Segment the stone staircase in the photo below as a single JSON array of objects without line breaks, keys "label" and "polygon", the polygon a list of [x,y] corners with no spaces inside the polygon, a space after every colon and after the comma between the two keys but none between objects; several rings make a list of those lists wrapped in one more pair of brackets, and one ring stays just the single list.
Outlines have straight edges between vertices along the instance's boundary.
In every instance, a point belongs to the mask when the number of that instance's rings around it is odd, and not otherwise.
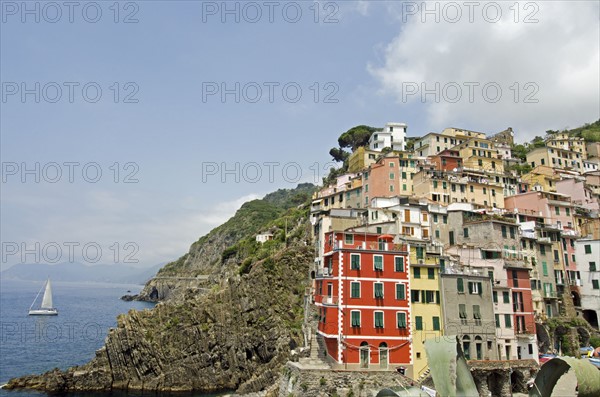
[{"label": "stone staircase", "polygon": [[309,357],[300,359],[299,362],[303,367],[308,367],[317,369],[321,369],[330,368],[330,367],[326,360],[326,351],[323,339],[318,335],[314,332],[312,332],[310,340],[310,353]]},{"label": "stone staircase", "polygon": [[428,366],[425,371],[422,372],[419,376],[417,380],[419,383],[426,379],[429,375],[430,373],[430,369]]}]

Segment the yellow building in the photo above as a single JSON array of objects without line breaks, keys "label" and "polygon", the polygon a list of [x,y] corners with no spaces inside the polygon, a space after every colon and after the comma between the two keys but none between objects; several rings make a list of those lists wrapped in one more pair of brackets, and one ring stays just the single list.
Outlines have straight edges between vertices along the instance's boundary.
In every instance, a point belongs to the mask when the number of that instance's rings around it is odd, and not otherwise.
[{"label": "yellow building", "polygon": [[548,166],[537,166],[527,174],[522,175],[521,180],[526,183],[528,183],[532,190],[551,192],[556,192],[556,182],[561,179],[555,172],[553,168]]},{"label": "yellow building", "polygon": [[584,172],[582,160],[584,159],[584,154],[577,152],[554,146],[555,147],[543,147],[537,148],[532,151],[527,153],[527,162],[533,169],[539,165],[568,170],[572,170],[580,172]]},{"label": "yellow building", "polygon": [[584,138],[571,135],[564,133],[557,133],[559,134],[550,135],[546,140],[546,146],[550,148],[561,149],[566,151],[570,151],[581,154],[582,159],[586,159],[587,157],[586,143]]},{"label": "yellow building", "polygon": [[484,171],[491,174],[503,174],[504,172],[503,162],[501,156],[499,157],[498,152],[493,142],[487,139],[476,138],[472,138],[452,149],[454,150],[458,150],[461,158],[463,159],[464,169],[469,170]]},{"label": "yellow building", "polygon": [[441,248],[424,241],[416,241],[406,240],[409,246],[411,321],[413,332],[412,354],[414,379],[420,379],[428,374],[428,366],[424,343],[426,339],[440,338],[443,334],[440,287],[439,277]]},{"label": "yellow building", "polygon": [[348,161],[348,172],[353,173],[357,173],[367,168],[371,165],[376,163],[378,158],[381,156],[382,152],[372,151],[365,147],[359,147],[349,156]]},{"label": "yellow building", "polygon": [[414,195],[419,198],[426,198],[432,203],[436,203],[446,205],[453,203],[471,203],[481,207],[492,208],[504,208],[504,190],[499,176],[498,178],[489,176],[484,173],[468,172],[448,172],[440,171],[424,170],[415,174],[413,181],[414,191]]},{"label": "yellow building", "polygon": [[466,141],[467,140],[472,138],[485,139],[487,134],[480,132],[473,131],[452,127],[443,130],[442,133],[444,135],[454,136],[455,137]]}]

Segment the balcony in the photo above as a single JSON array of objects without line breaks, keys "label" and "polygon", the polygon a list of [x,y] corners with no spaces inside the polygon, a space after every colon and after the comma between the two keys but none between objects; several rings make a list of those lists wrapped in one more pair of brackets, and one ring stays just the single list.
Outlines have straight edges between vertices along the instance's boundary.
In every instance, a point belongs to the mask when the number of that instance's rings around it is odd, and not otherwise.
[{"label": "balcony", "polygon": [[396,244],[389,242],[361,242],[353,244],[346,244],[341,241],[334,242],[333,249],[334,251],[342,249],[366,250],[369,251],[379,251],[402,252],[408,252],[406,244]]},{"label": "balcony", "polygon": [[580,279],[575,279],[577,280],[570,280],[569,283],[570,286],[574,286],[581,287],[582,285],[582,283]]},{"label": "balcony", "polygon": [[323,305],[332,306],[337,306],[339,301],[338,297],[336,296],[324,296],[322,299],[322,303]]},{"label": "balcony", "polygon": [[558,295],[556,291],[543,291],[543,297],[546,299],[558,299]]},{"label": "balcony", "polygon": [[533,331],[528,329],[529,328],[518,328],[516,331],[517,337],[528,337],[534,333]]},{"label": "balcony", "polygon": [[551,244],[551,240],[550,237],[539,237],[538,240],[538,242],[542,243]]},{"label": "balcony", "polygon": [[535,239],[536,239],[536,233],[534,232],[523,231],[522,234],[522,238]]},{"label": "balcony", "polygon": [[325,268],[319,268],[317,269],[316,278],[328,278],[333,277],[332,272],[328,267],[323,267]]}]

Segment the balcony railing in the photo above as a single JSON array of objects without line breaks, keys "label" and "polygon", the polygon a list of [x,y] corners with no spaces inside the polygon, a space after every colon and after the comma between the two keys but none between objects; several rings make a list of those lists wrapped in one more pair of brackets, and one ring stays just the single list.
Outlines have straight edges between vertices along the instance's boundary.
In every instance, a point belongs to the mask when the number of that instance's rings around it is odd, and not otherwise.
[{"label": "balcony railing", "polygon": [[558,299],[558,295],[556,291],[544,291],[543,294],[544,298],[553,299]]},{"label": "balcony railing", "polygon": [[336,241],[333,246],[333,250],[348,249],[364,250],[379,251],[388,251],[407,252],[407,244],[396,244],[388,242],[361,242],[353,244],[347,244],[340,241]]},{"label": "balcony railing", "polygon": [[327,267],[323,267],[325,268],[318,268],[317,271],[316,277],[319,278],[320,278],[332,277],[332,271]]},{"label": "balcony railing", "polygon": [[540,237],[539,236],[538,241],[542,243],[546,243],[550,244],[551,243],[551,239],[548,237]]},{"label": "balcony railing", "polygon": [[322,300],[322,304],[326,305],[330,305],[335,306],[338,304],[339,300],[337,296],[324,296]]}]

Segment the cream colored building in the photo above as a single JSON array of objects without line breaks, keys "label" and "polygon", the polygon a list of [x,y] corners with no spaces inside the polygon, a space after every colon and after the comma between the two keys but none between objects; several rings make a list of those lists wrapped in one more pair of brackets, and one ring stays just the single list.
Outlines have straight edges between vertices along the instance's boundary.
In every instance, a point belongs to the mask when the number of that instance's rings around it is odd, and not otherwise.
[{"label": "cream colored building", "polygon": [[584,138],[578,137],[564,133],[560,133],[549,136],[545,141],[547,147],[556,149],[560,149],[566,151],[571,151],[577,153],[581,155],[583,159],[587,158],[586,142],[585,142]]},{"label": "cream colored building", "polygon": [[582,160],[586,157],[580,152],[577,152],[554,146],[555,147],[543,147],[535,149],[527,154],[527,163],[531,165],[532,169],[540,165],[544,166],[548,166],[561,169],[572,170],[579,172],[584,172],[583,164]]}]

